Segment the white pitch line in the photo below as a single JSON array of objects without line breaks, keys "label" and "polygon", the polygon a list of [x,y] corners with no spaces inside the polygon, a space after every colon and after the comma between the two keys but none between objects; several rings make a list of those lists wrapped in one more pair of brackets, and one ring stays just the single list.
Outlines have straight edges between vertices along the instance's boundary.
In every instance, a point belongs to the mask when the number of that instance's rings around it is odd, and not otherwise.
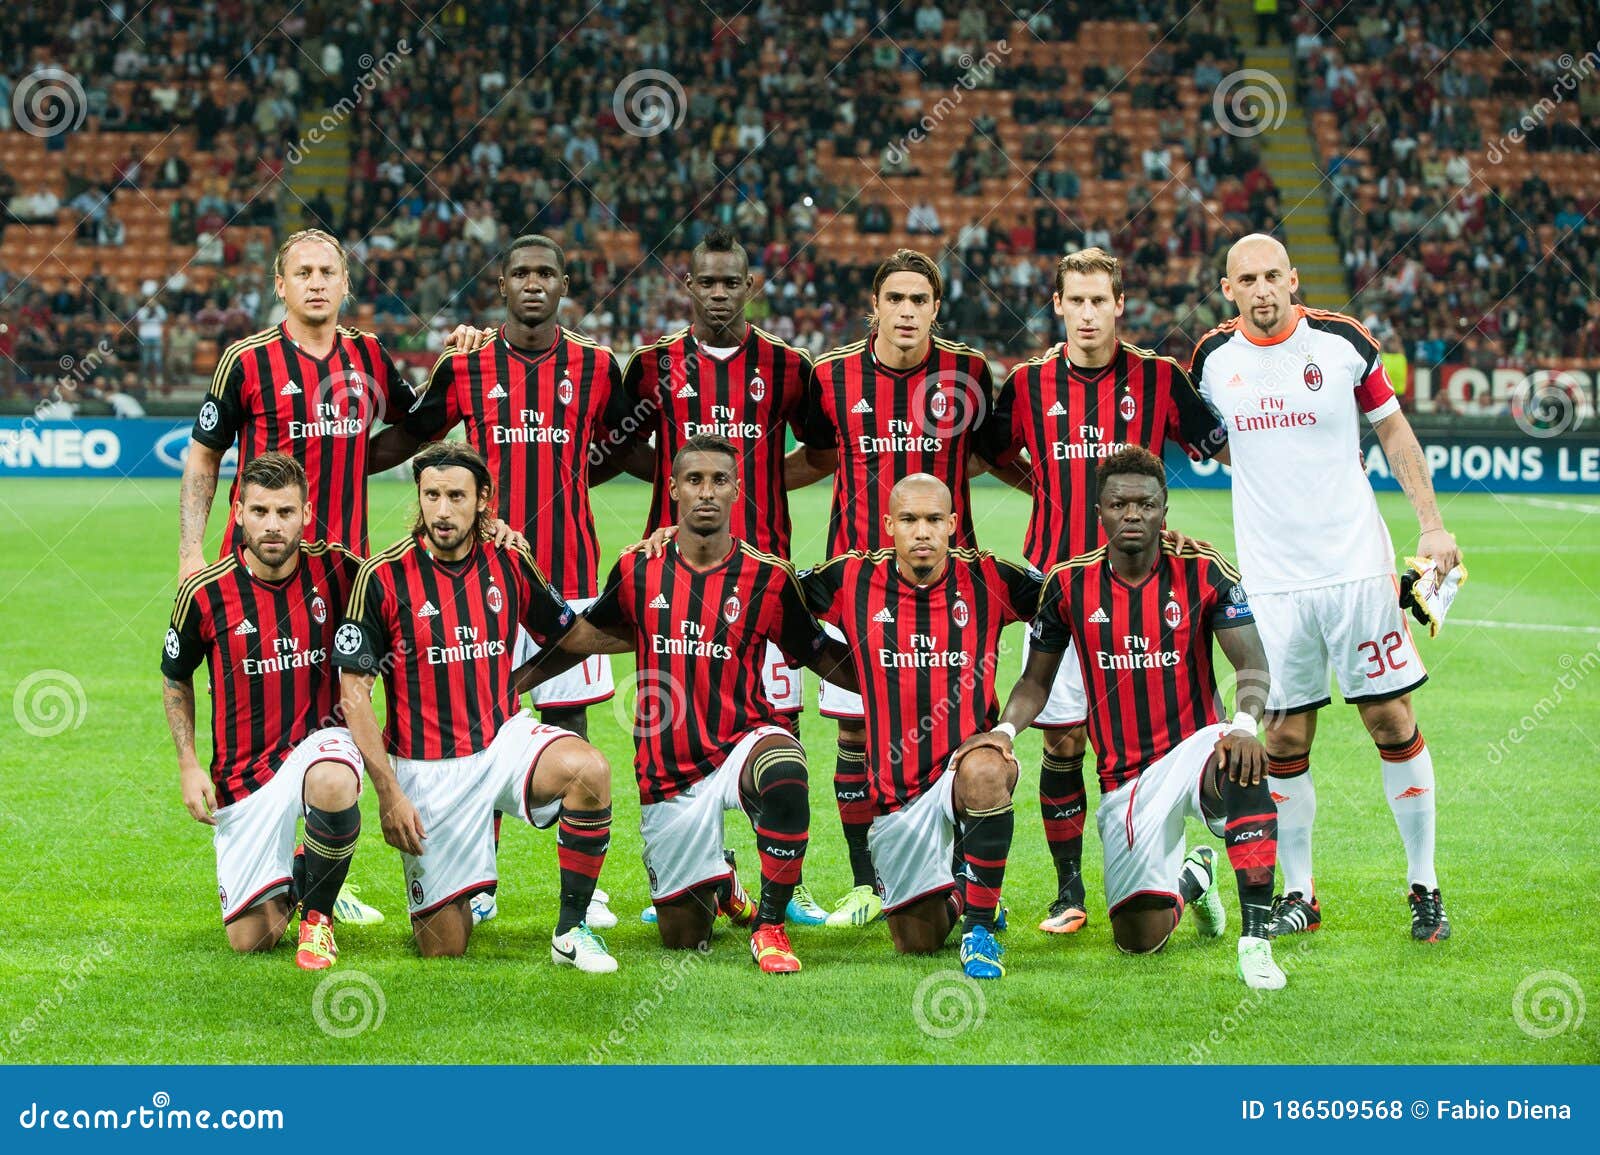
[{"label": "white pitch line", "polygon": [[1596,505],[1535,497],[1516,495],[1501,495],[1503,501],[1515,501],[1538,507],[1573,512],[1580,512],[1588,514],[1600,514],[1600,505]]},{"label": "white pitch line", "polygon": [[1600,627],[1563,624],[1547,624],[1465,619],[1450,619],[1460,625],[1487,628],[1509,629],[1588,634],[1600,634]]}]

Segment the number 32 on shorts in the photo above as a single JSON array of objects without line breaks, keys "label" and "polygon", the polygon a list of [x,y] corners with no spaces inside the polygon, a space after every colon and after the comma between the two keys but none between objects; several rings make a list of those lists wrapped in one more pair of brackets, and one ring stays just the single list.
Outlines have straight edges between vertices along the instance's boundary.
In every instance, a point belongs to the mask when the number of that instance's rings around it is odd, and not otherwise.
[{"label": "number 32 on shorts", "polygon": [[1371,640],[1360,643],[1357,649],[1366,656],[1371,668],[1366,674],[1367,679],[1375,679],[1390,671],[1397,671],[1405,667],[1408,663],[1404,657],[1396,654],[1404,645],[1404,636],[1398,631],[1391,631],[1378,640]]}]

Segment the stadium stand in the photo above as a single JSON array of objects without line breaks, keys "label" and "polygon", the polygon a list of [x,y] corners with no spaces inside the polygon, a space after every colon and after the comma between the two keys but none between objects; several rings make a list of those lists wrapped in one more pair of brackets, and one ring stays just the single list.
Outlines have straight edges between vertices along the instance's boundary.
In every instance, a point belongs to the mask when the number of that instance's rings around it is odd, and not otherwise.
[{"label": "stadium stand", "polygon": [[[274,321],[270,274],[274,235],[316,222],[343,236],[352,255],[353,323],[382,332],[396,352],[426,354],[457,319],[493,320],[497,251],[518,231],[547,231],[568,245],[572,289],[567,322],[624,352],[682,322],[684,253],[712,223],[733,225],[753,254],[764,289],[751,318],[818,352],[860,332],[872,265],[901,243],[937,253],[948,280],[945,331],[1009,362],[1053,341],[1049,274],[1060,251],[1097,242],[1125,258],[1129,339],[1180,356],[1230,309],[1215,290],[1227,244],[1247,230],[1285,231],[1291,209],[1317,206],[1314,233],[1335,236],[1355,310],[1394,320],[1398,340],[1423,364],[1465,344],[1471,355],[1592,355],[1600,346],[1597,263],[1595,116],[1571,96],[1518,145],[1503,141],[1508,127],[1560,80],[1556,49],[1579,42],[1580,0],[1542,0],[1516,9],[1490,37],[1463,3],[1305,3],[1287,18],[1283,57],[1252,57],[1253,13],[1235,0],[1066,0],[1029,9],[998,3],[758,2],[723,20],[701,3],[451,3],[425,21],[405,5],[307,3],[279,23],[282,6],[239,0],[196,6],[29,2],[11,8],[0,60],[0,392],[35,396],[72,363],[140,394],[193,388],[229,339]],[[1293,106],[1306,112],[1319,170],[1302,179],[1218,108],[1217,86],[1249,64],[1280,61]],[[84,117],[71,132],[31,131],[15,118],[25,86],[46,66],[70,76]]]}]

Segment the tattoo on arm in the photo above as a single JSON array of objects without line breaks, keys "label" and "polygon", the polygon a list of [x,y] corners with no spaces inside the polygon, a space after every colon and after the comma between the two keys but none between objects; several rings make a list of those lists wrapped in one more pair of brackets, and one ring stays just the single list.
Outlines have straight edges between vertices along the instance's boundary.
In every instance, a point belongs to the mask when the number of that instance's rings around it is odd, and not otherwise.
[{"label": "tattoo on arm", "polygon": [[1426,455],[1411,429],[1402,420],[1382,447],[1389,460],[1391,473],[1404,492],[1417,515],[1423,532],[1442,527],[1442,516],[1439,510]]},{"label": "tattoo on arm", "polygon": [[193,751],[195,739],[195,694],[192,681],[182,681],[163,676],[163,700],[170,731],[179,754],[182,755]]},{"label": "tattoo on arm", "polygon": [[217,487],[218,479],[217,472],[202,470],[186,473],[182,481],[180,503],[180,550],[199,549],[203,546],[206,525]]}]

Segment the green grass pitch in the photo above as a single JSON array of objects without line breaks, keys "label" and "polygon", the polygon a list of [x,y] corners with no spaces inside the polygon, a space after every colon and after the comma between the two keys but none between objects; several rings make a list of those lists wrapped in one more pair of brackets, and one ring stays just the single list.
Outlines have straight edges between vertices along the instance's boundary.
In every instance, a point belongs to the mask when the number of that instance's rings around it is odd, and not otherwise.
[{"label": "green grass pitch", "polygon": [[[1232,937],[1202,946],[1186,922],[1162,956],[1130,959],[1114,951],[1104,915],[1093,822],[1085,851],[1093,922],[1073,941],[1050,939],[1033,929],[1054,889],[1036,804],[1037,736],[1026,737],[1008,881],[1007,978],[981,987],[960,980],[953,946],[936,958],[897,959],[882,924],[855,933],[796,928],[802,975],[767,979],[752,968],[743,932],[719,929],[709,956],[666,954],[636,915],[648,900],[639,851],[628,734],[611,704],[591,711],[591,732],[616,769],[616,834],[602,880],[623,923],[607,936],[622,971],[609,979],[552,967],[547,949],[556,881],[552,835],[508,824],[501,855],[501,918],[478,931],[466,959],[423,963],[409,944],[398,854],[383,843],[370,791],[352,878],[390,918],[384,926],[341,930],[341,961],[329,980],[297,972],[288,949],[255,958],[230,955],[218,920],[209,832],[185,816],[159,698],[157,657],[175,583],[176,482],[7,482],[0,494],[0,702],[12,706],[0,745],[0,857],[5,873],[0,939],[0,1062],[650,1062],[1318,1063],[1591,1062],[1600,1057],[1600,1014],[1578,1023],[1583,990],[1600,997],[1600,951],[1588,917],[1599,896],[1596,765],[1600,503],[1518,498],[1446,498],[1447,518],[1466,549],[1473,577],[1441,638],[1418,640],[1433,677],[1416,698],[1440,777],[1439,863],[1456,937],[1437,947],[1409,940],[1401,846],[1380,788],[1379,762],[1352,709],[1325,711],[1314,758],[1320,801],[1316,851],[1324,930],[1277,946],[1291,984],[1283,993],[1250,993],[1234,978]],[[840,894],[849,880],[831,792],[834,728],[815,713],[813,682],[802,732],[813,772],[813,836],[806,875],[822,898]],[[1020,495],[984,484],[974,495],[982,544],[1017,557],[1028,507]],[[596,492],[603,548],[611,556],[643,525],[648,489],[621,481]],[[1227,493],[1174,493],[1171,523],[1232,551]],[[797,556],[807,562],[821,549],[828,497],[825,485],[796,494]],[[374,484],[373,542],[399,537],[409,513],[409,486]],[[1382,499],[1401,551],[1414,545],[1414,520],[1401,498]],[[730,828],[730,841],[754,861],[750,832]],[[1001,693],[1018,669],[1014,638]]]}]

